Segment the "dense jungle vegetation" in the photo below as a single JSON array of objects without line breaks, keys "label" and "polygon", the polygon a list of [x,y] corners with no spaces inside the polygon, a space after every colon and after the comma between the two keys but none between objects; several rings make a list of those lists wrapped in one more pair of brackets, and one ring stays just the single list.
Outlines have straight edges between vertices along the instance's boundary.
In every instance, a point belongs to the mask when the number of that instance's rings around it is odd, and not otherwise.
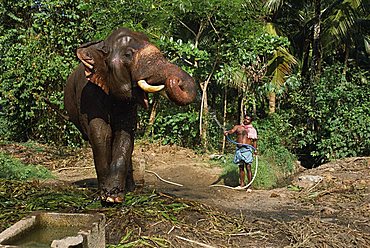
[{"label": "dense jungle vegetation", "polygon": [[3,0],[0,4],[0,135],[1,139],[21,142],[30,140],[57,145],[80,146],[83,142],[79,133],[73,126],[58,115],[56,109],[63,113],[63,88],[67,77],[78,63],[75,51],[78,46],[89,41],[104,39],[114,28],[123,26],[146,33],[168,58],[191,74],[199,85],[199,95],[197,101],[189,106],[180,108],[159,96],[151,96],[149,111],[140,109],[137,137],[194,148],[200,152],[221,151],[225,150],[225,142],[220,128],[213,118],[217,118],[227,129],[238,122],[247,113],[255,118],[254,124],[259,132],[261,153],[279,157],[295,155],[310,166],[332,159],[354,156],[368,156],[370,152],[370,29],[369,0],[316,0],[312,1],[278,0],[253,1],[247,0],[135,0],[39,0],[23,1]]}]

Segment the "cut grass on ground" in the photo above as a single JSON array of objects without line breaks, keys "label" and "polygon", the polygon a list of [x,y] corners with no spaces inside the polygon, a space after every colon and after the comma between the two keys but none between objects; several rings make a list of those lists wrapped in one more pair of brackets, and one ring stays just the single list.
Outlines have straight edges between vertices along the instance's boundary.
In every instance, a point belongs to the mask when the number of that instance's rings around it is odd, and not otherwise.
[{"label": "cut grass on ground", "polygon": [[44,167],[39,165],[31,165],[22,163],[20,160],[4,153],[0,152],[0,178],[12,180],[18,180],[41,179],[47,179],[53,177],[50,171]]}]

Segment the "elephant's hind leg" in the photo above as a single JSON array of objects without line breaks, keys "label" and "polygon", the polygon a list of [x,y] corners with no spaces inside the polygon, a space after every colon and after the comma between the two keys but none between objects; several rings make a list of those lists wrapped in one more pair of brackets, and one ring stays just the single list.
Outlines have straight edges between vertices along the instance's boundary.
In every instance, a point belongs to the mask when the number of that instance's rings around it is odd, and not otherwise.
[{"label": "elephant's hind leg", "polygon": [[135,183],[133,174],[133,170],[132,159],[130,156],[130,161],[129,161],[127,174],[126,183],[126,191],[129,192],[134,191],[135,189]]}]

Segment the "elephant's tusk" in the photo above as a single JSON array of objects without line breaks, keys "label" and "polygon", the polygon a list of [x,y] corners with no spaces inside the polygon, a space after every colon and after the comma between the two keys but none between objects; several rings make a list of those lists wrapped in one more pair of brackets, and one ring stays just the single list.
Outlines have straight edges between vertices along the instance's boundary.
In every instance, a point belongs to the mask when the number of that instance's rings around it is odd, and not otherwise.
[{"label": "elephant's tusk", "polygon": [[154,93],[160,91],[165,87],[164,85],[160,85],[156,86],[150,85],[144,80],[139,80],[138,82],[138,86],[146,92],[150,93]]}]

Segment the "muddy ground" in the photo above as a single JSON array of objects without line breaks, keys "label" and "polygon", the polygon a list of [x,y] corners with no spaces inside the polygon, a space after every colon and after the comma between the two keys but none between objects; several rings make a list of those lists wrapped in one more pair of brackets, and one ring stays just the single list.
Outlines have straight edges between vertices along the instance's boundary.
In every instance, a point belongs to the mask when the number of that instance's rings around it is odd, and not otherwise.
[{"label": "muddy ground", "polygon": [[[142,224],[131,227],[138,235],[144,238],[153,235],[164,238],[164,246],[171,247],[370,247],[370,158],[366,157],[349,158],[328,163],[314,169],[301,168],[288,186],[269,190],[253,190],[249,192],[209,186],[215,183],[224,185],[224,180],[220,178],[223,169],[211,164],[208,156],[198,156],[191,150],[173,146],[162,146],[150,144],[141,144],[135,148],[133,159],[136,170],[135,178],[142,179],[141,193],[155,192],[161,197],[167,199],[173,203],[185,202],[190,209],[181,216],[177,216],[179,222],[163,221],[154,222],[152,219],[126,220],[132,217],[124,208],[116,210],[121,214],[107,219],[107,242],[113,244],[119,242],[130,223],[136,221]],[[35,156],[35,152],[18,145],[1,146],[1,150],[10,153],[28,163],[41,164],[52,170],[58,182],[69,183],[83,187],[97,187],[90,148],[66,151],[59,149],[44,149]],[[141,247],[159,247],[161,242],[151,242],[149,237],[146,242],[136,243]],[[182,187],[165,183],[148,171],[154,172],[164,179],[184,185]]]}]

